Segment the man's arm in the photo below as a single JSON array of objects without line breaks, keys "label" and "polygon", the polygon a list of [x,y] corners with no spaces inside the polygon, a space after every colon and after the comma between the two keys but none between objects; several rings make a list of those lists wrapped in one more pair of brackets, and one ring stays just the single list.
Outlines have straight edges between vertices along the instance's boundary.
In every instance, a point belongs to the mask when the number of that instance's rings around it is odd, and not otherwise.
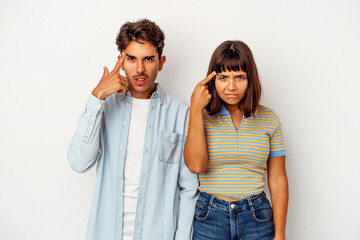
[{"label": "man's arm", "polygon": [[100,140],[100,136],[102,127],[102,120],[104,104],[107,97],[116,92],[124,92],[128,85],[128,80],[124,77],[120,75],[120,69],[124,61],[125,54],[122,54],[113,70],[109,73],[108,69],[104,66],[104,73],[101,79],[89,98],[87,102],[84,110],[78,121],[77,128],[68,147],[68,153],[67,151],[68,160],[73,170],[80,173],[87,171],[93,166],[100,157],[102,153]]},{"label": "man's arm", "polygon": [[85,108],[77,123],[77,129],[71,140],[70,145],[69,143],[67,154],[70,165],[73,170],[79,173],[85,172],[91,168],[95,163],[101,155],[100,139],[100,135],[102,118],[102,114],[104,106],[104,101],[99,99],[92,95],[88,98]]},{"label": "man's arm", "polygon": [[184,159],[183,155],[182,153],[180,164],[180,169],[178,179],[178,185],[180,189],[180,194],[179,215],[178,224],[174,240],[184,240],[191,239],[192,233],[193,222],[195,211],[196,202],[198,198],[198,193],[199,195],[198,188],[199,184],[198,179],[198,175],[191,172],[186,165]]},{"label": "man's arm", "polygon": [[178,181],[178,184],[180,188],[180,202],[179,213],[178,226],[176,231],[175,240],[184,240],[191,239],[192,232],[193,222],[195,212],[196,200],[197,202],[199,192],[198,191],[198,178],[197,174],[191,173],[185,164],[184,160],[182,157]]}]

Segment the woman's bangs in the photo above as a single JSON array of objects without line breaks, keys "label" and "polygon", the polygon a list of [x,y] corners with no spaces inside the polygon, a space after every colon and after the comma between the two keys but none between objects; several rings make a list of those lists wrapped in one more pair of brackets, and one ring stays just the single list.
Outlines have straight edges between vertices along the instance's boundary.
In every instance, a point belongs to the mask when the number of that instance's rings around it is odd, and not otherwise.
[{"label": "woman's bangs", "polygon": [[239,54],[235,51],[228,51],[224,53],[223,53],[221,58],[218,58],[218,60],[215,64],[215,68],[214,70],[218,73],[220,73],[226,71],[238,71],[243,70],[244,72],[244,69],[242,69],[243,62]]}]

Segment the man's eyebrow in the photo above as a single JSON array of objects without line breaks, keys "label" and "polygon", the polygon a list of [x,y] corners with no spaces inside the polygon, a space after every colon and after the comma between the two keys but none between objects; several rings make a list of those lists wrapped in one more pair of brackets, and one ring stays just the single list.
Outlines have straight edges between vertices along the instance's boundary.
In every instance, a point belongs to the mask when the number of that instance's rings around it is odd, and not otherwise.
[{"label": "man's eyebrow", "polygon": [[155,56],[153,55],[151,56],[147,56],[144,58],[155,58]]},{"label": "man's eyebrow", "polygon": [[137,57],[127,54],[126,55],[126,56],[131,58],[135,58]]}]

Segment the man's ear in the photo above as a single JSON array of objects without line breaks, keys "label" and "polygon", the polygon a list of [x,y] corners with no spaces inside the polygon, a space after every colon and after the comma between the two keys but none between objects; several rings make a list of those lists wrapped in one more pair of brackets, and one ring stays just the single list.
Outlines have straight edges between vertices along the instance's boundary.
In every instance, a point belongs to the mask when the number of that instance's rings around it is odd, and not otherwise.
[{"label": "man's ear", "polygon": [[166,56],[162,56],[160,59],[160,61],[158,71],[161,71],[165,62],[166,62]]}]

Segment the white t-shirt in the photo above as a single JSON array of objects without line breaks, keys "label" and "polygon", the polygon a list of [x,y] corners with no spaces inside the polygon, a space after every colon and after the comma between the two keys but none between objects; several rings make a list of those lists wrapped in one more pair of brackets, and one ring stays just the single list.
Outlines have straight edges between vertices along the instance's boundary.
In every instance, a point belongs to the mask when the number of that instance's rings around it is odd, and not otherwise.
[{"label": "white t-shirt", "polygon": [[136,214],[137,198],[142,164],[146,127],[148,114],[150,106],[150,99],[142,99],[132,98],[132,104],[128,138],[124,168],[124,190],[123,195],[124,199],[123,214],[123,225],[122,240],[132,240],[134,233],[134,226]]}]

